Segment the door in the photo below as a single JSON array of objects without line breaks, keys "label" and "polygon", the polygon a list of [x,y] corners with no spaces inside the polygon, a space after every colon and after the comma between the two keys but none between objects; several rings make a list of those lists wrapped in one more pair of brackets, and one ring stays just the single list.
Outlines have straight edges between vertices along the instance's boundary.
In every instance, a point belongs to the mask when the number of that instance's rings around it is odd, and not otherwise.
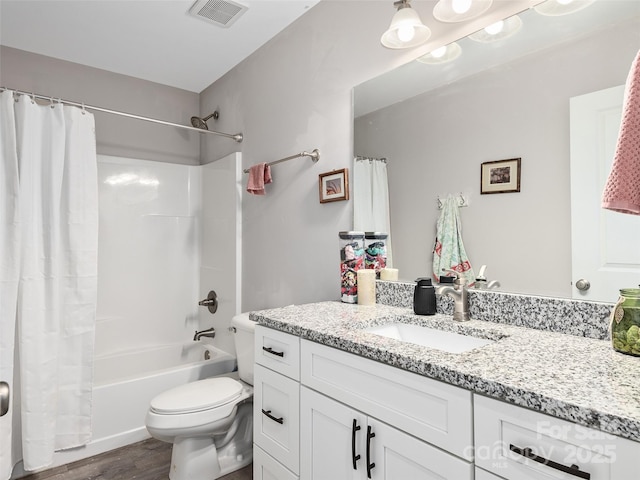
[{"label": "door", "polygon": [[[632,288],[640,284],[640,248],[637,243],[640,236],[640,217],[602,209],[600,205],[603,189],[612,165],[621,118],[624,86],[619,86],[571,98],[570,103],[570,117],[572,252],[573,298],[596,301],[615,302],[619,296],[619,288]],[[589,283],[589,289],[580,290],[587,285],[579,279]]]},{"label": "door", "polygon": [[330,479],[353,480],[366,478],[366,453],[364,449],[366,429],[366,416],[340,403],[302,386],[301,391],[301,455],[300,476],[301,480],[325,480]]},{"label": "door", "polygon": [[365,447],[365,451],[370,450],[369,466],[376,465],[371,470],[371,478],[383,480],[473,480],[473,469],[472,464],[462,460],[414,437],[369,417],[367,431],[364,439],[369,443]]}]

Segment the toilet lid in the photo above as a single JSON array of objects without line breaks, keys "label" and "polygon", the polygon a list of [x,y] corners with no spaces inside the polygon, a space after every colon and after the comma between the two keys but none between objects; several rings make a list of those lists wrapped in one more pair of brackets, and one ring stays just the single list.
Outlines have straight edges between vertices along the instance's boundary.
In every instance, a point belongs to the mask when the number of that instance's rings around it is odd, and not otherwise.
[{"label": "toilet lid", "polygon": [[152,399],[151,404],[151,409],[157,413],[171,414],[182,413],[192,413],[213,408],[227,403],[240,396],[243,387],[241,383],[229,377],[217,377],[198,381],[179,386],[164,392]]}]

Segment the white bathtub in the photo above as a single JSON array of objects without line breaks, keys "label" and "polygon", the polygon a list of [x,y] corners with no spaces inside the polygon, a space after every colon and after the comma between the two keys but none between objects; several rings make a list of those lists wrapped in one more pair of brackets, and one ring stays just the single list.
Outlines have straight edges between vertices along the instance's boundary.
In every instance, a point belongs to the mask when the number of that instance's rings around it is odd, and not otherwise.
[{"label": "white bathtub", "polygon": [[[167,389],[193,381],[234,371],[236,363],[235,357],[212,346],[199,342],[161,346],[133,352],[122,352],[116,355],[96,357],[94,361],[94,374],[92,440],[89,444],[83,447],[55,453],[54,466],[61,465],[127,445],[150,437],[145,427],[145,416],[152,398]],[[204,360],[205,351],[209,351],[210,359]]]}]

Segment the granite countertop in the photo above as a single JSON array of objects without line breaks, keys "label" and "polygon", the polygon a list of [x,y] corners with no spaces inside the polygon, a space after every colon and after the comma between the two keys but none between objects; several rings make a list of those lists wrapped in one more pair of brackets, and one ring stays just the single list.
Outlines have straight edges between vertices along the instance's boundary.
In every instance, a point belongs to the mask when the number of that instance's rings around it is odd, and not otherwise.
[{"label": "granite countertop", "polygon": [[[640,442],[640,358],[615,352],[608,341],[582,337],[484,321],[454,322],[449,315],[416,316],[411,309],[384,305],[362,306],[330,301],[251,312],[250,317],[262,325],[455,385],[487,396]],[[463,353],[449,353],[387,338],[364,331],[367,327],[384,324],[392,321],[418,324],[495,340],[497,342]]]}]

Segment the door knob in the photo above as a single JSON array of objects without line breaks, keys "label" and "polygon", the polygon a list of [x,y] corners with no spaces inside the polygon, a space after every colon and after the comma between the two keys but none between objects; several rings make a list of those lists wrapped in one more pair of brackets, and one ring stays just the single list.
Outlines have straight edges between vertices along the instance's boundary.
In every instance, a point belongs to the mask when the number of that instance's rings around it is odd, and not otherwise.
[{"label": "door knob", "polygon": [[575,285],[577,289],[581,291],[585,291],[589,290],[590,286],[590,282],[586,280],[583,279],[579,279],[576,283]]},{"label": "door knob", "polygon": [[0,381],[0,417],[5,415],[9,411],[10,391],[9,386],[5,381]]}]

